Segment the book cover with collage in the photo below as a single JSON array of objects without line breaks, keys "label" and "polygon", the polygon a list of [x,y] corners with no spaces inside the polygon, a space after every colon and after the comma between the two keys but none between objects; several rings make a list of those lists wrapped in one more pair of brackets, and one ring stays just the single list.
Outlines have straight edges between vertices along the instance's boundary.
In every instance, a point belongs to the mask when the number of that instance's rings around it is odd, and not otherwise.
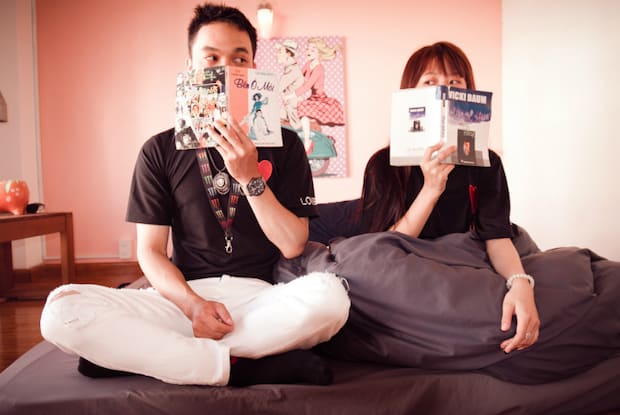
[{"label": "book cover with collage", "polygon": [[181,72],[177,74],[175,139],[176,149],[183,150],[215,146],[215,140],[207,134],[207,126],[220,118],[229,114],[238,122],[256,146],[271,147],[283,146],[280,125],[280,108],[277,87],[277,74],[248,68],[218,66]]}]

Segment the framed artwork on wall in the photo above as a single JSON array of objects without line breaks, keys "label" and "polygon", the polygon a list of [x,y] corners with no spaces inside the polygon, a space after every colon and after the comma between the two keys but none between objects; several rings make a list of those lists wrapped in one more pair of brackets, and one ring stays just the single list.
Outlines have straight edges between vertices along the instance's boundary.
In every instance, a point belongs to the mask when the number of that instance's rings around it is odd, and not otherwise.
[{"label": "framed artwork on wall", "polygon": [[347,173],[347,159],[344,64],[344,38],[333,36],[314,36],[310,37],[288,37],[265,39],[259,39],[255,61],[258,69],[275,72],[279,75],[278,85],[281,101],[281,113],[280,117],[282,126],[296,132],[304,145],[314,177],[345,177]]}]

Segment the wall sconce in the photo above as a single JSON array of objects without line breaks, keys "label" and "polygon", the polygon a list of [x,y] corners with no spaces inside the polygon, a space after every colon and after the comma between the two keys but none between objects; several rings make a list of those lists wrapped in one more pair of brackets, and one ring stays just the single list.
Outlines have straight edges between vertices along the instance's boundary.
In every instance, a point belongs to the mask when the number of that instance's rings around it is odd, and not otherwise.
[{"label": "wall sconce", "polygon": [[270,3],[265,0],[261,0],[258,7],[257,16],[259,32],[260,37],[265,38],[269,38],[271,34],[272,25],[273,21],[273,11]]},{"label": "wall sconce", "polygon": [[8,118],[7,105],[5,100],[1,92],[0,93],[0,122],[8,122]]}]

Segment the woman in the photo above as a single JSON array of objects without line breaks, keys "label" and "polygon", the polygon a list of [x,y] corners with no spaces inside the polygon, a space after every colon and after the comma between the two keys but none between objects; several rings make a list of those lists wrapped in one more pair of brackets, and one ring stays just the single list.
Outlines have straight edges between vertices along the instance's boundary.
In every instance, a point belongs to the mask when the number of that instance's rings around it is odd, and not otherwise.
[{"label": "woman", "polygon": [[344,112],[341,103],[335,98],[326,95],[324,86],[325,80],[325,69],[322,62],[334,59],[340,47],[329,47],[323,38],[309,38],[307,52],[307,61],[302,69],[304,80],[303,84],[285,98],[287,100],[300,99],[310,90],[310,96],[300,101],[297,107],[297,116],[301,125],[292,125],[297,129],[301,128],[303,132],[304,143],[307,154],[312,154],[313,144],[310,138],[310,129],[311,119],[315,120],[318,124],[331,126],[344,125]]},{"label": "woman", "polygon": [[[525,274],[520,258],[511,240],[512,229],[509,217],[510,204],[507,183],[500,158],[490,150],[490,167],[458,166],[440,163],[456,150],[453,146],[445,148],[438,144],[427,149],[420,166],[395,167],[390,165],[389,147],[383,148],[373,155],[366,166],[361,200],[342,202],[335,208],[321,208],[321,219],[311,222],[311,239],[323,242],[332,237],[390,230],[425,239],[431,239],[451,233],[461,233],[473,230],[479,239],[485,241],[487,254],[496,272],[508,280],[510,288],[503,299],[501,326],[502,331],[509,331],[513,314],[517,319],[517,334],[501,343],[502,350],[507,353],[529,347],[538,340],[540,323],[533,290],[533,279]],[[419,49],[409,58],[402,75],[401,89],[440,85],[476,89],[471,63],[461,49],[449,42],[439,42]],[[356,208],[358,219],[352,222],[347,220]],[[329,229],[339,230],[339,235],[328,235]],[[332,215],[332,211],[340,212]]]}]

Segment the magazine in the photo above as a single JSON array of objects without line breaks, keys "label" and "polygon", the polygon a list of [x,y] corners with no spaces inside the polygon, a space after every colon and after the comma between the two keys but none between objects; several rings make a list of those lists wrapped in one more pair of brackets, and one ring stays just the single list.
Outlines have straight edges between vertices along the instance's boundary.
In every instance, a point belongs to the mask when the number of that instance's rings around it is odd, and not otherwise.
[{"label": "magazine", "polygon": [[228,113],[239,122],[244,131],[257,146],[268,147],[282,147],[282,135],[280,127],[280,112],[277,85],[277,74],[250,68],[216,66],[177,73],[175,142],[177,150],[183,150],[215,146],[215,140],[207,134],[207,126]]},{"label": "magazine", "polygon": [[396,166],[419,165],[427,148],[441,141],[448,146],[455,145],[457,150],[443,162],[463,165],[490,166],[488,147],[491,112],[491,92],[441,86],[405,89],[394,92],[392,96],[390,151],[390,164]]}]

